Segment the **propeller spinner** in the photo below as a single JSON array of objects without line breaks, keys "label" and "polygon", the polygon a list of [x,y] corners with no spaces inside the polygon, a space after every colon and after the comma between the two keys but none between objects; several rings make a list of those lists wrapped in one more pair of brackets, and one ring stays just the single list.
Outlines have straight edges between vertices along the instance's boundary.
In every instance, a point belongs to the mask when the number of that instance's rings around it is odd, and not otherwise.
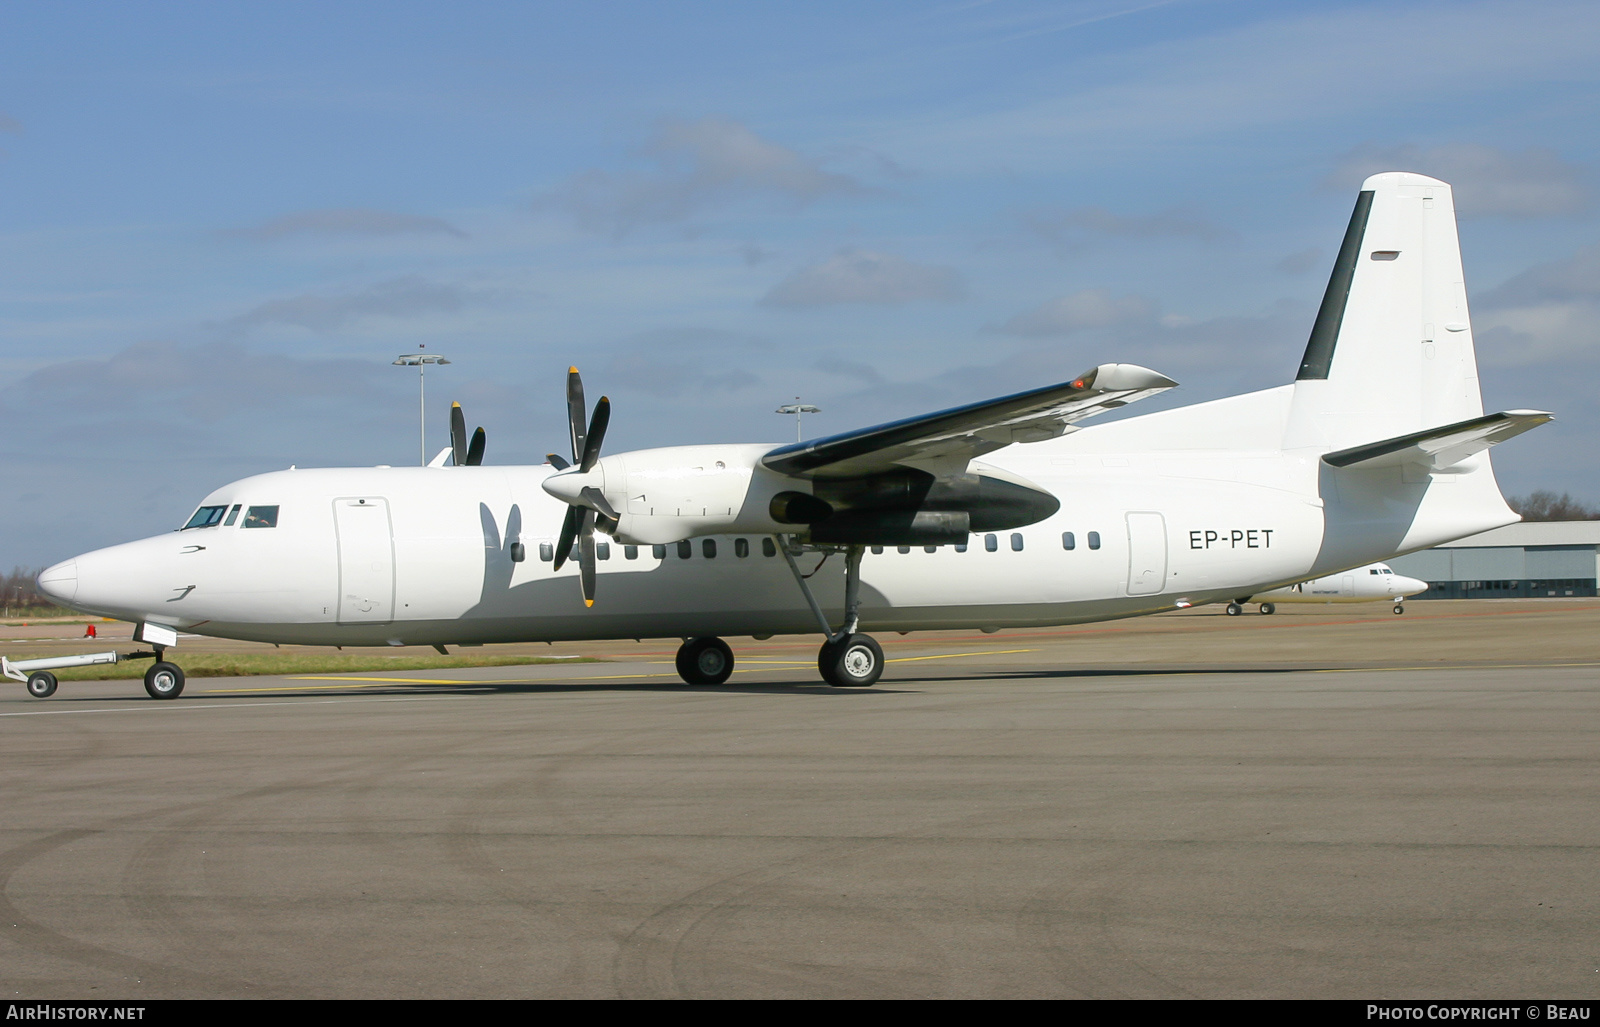
[{"label": "propeller spinner", "polygon": [[553,453],[548,458],[558,471],[542,484],[547,493],[569,504],[556,547],[553,569],[560,570],[576,542],[582,595],[586,606],[593,606],[596,590],[596,544],[594,536],[597,520],[602,519],[614,527],[619,515],[606,499],[598,483],[604,479],[593,474],[609,421],[610,407],[608,398],[602,396],[586,421],[586,405],[580,374],[574,366],[568,372],[567,392],[572,464]]}]

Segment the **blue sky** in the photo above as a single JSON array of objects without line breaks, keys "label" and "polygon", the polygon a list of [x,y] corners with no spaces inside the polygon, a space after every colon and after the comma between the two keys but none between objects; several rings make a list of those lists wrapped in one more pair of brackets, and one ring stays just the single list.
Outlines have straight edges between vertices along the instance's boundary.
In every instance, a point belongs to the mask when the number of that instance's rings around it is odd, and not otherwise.
[{"label": "blue sky", "polygon": [[1600,230],[1594,213],[1600,115],[1600,7],[1585,2],[995,2],[956,3],[10,4],[0,8],[0,474],[0,565],[36,565],[175,526],[214,485],[285,465],[409,463],[417,459],[415,377],[389,361],[423,343],[454,361],[430,377],[430,446],[441,446],[450,398],[488,429],[490,462],[532,462],[563,446],[562,372],[574,362],[615,405],[608,450],[704,441],[786,440],[793,427],[772,410],[797,395],[824,408],[808,425],[818,435],[1063,379],[1104,360],[1145,363],[1183,383],[1153,405],[1197,401],[1291,379],[1360,179],[1375,170],[1417,170],[1454,183],[1487,406],[1553,409],[1561,420],[1497,451],[1497,471],[1508,494],[1549,487],[1600,501],[1594,381],[1600,350]]}]

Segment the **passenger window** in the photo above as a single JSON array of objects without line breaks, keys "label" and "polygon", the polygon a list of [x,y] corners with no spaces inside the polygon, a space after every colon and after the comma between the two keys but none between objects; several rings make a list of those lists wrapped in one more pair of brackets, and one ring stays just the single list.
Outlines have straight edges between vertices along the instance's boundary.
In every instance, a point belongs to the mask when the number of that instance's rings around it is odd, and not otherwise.
[{"label": "passenger window", "polygon": [[539,544],[539,557],[542,562],[552,562],[554,557],[554,550],[553,543],[547,542],[543,542]]},{"label": "passenger window", "polygon": [[598,560],[608,560],[610,555],[610,544],[602,542],[596,544],[596,555]]},{"label": "passenger window", "polygon": [[901,554],[909,554],[911,547],[902,545],[897,547],[897,552]]},{"label": "passenger window", "polygon": [[717,545],[714,539],[707,538],[702,541],[702,551],[706,559],[714,559],[717,554]]},{"label": "passenger window", "polygon": [[227,509],[226,505],[208,506],[199,508],[181,530],[187,530],[191,528],[195,528],[215,526],[221,522]]},{"label": "passenger window", "polygon": [[1069,531],[1062,534],[1062,544],[1064,549],[1070,551],[1075,549],[1076,542],[1074,533]]},{"label": "passenger window", "polygon": [[678,557],[685,560],[690,559],[692,555],[692,542],[689,540],[682,540],[677,543],[677,549]]},{"label": "passenger window", "polygon": [[665,560],[667,555],[667,547],[662,544],[652,545],[652,555],[654,559],[661,560]]},{"label": "passenger window", "polygon": [[875,555],[880,555],[884,552],[884,547],[880,545],[875,545],[870,547],[870,552]]},{"label": "passenger window", "polygon": [[745,558],[749,556],[749,543],[747,539],[738,537],[735,541],[735,555],[740,558]]},{"label": "passenger window", "polygon": [[762,549],[764,557],[775,557],[777,554],[775,542],[771,538],[763,538],[762,543]]},{"label": "passenger window", "polygon": [[968,543],[962,542],[964,543],[958,543],[953,546],[954,550],[959,553],[963,553],[967,551],[968,547]]},{"label": "passenger window", "polygon": [[1088,548],[1092,550],[1098,550],[1101,545],[1101,539],[1100,534],[1096,531],[1092,531],[1087,534]]},{"label": "passenger window", "polygon": [[930,545],[928,546],[924,546],[924,552],[931,554],[936,553],[939,547]]},{"label": "passenger window", "polygon": [[232,526],[235,522],[241,508],[241,504],[234,504],[229,511],[226,518],[223,523],[223,526]]},{"label": "passenger window", "polygon": [[997,536],[994,534],[985,534],[984,541],[985,550],[989,552],[996,552],[998,548]]},{"label": "passenger window", "polygon": [[639,547],[636,545],[626,545],[624,548],[624,557],[628,560],[637,560],[639,553]]},{"label": "passenger window", "polygon": [[248,509],[242,524],[242,528],[271,528],[276,526],[279,512],[279,506],[273,505],[271,506],[253,506]]},{"label": "passenger window", "polygon": [[1024,550],[1024,536],[1020,533],[1013,533],[1011,536],[1011,550],[1019,552]]}]

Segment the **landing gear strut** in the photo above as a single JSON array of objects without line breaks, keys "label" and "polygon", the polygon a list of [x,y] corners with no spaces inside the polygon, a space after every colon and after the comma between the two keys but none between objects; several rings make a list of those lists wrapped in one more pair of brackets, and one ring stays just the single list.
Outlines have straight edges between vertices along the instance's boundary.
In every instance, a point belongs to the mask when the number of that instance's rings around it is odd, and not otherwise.
[{"label": "landing gear strut", "polygon": [[843,547],[846,560],[845,613],[843,626],[835,633],[795,561],[787,537],[777,536],[776,541],[827,640],[819,650],[818,669],[824,680],[835,687],[861,687],[873,685],[882,675],[884,659],[881,647],[871,636],[859,633],[860,565],[866,548],[860,544]]}]

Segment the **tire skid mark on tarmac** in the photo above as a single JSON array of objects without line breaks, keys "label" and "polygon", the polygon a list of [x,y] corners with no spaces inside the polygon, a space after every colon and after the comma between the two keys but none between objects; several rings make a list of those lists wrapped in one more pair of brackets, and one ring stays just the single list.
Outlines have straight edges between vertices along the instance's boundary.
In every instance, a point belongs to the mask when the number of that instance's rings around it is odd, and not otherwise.
[{"label": "tire skid mark on tarmac", "polygon": [[1119,940],[1120,927],[1127,915],[1126,893],[1146,871],[1143,859],[1124,852],[1095,860],[1079,870],[1077,880],[1067,886],[1042,888],[1018,912],[1016,928],[1031,950],[1042,954],[1056,967],[1057,980],[1081,998],[1194,999],[1201,997],[1146,965]]},{"label": "tire skid mark on tarmac", "polygon": [[[134,850],[127,860],[120,878],[123,904],[146,932],[164,942],[171,950],[192,961],[205,963],[229,951],[237,932],[200,927],[181,911],[166,885],[176,877],[172,872],[176,854],[182,845],[197,846],[204,827],[258,800],[319,790],[327,783],[320,778],[269,784],[216,799],[155,832]],[[304,998],[310,995],[291,978],[256,965],[257,979],[236,981],[227,997],[249,997]],[[215,896],[199,895],[196,901],[215,903]],[[217,846],[226,852],[226,841]]]},{"label": "tire skid mark on tarmac", "polygon": [[157,986],[166,994],[178,988],[199,996],[230,996],[239,994],[247,982],[221,975],[151,961],[87,942],[50,928],[22,911],[11,898],[10,887],[13,877],[27,865],[81,840],[101,836],[112,830],[196,809],[205,803],[186,803],[114,818],[95,828],[77,828],[57,831],[0,851],[0,918],[14,926],[6,929],[5,938],[20,947],[92,969],[114,973],[144,985]]},{"label": "tire skid mark on tarmac", "polygon": [[[824,870],[832,863],[861,864],[876,850],[889,849],[904,839],[927,836],[928,831],[950,825],[924,825],[883,837],[836,841],[717,880],[668,902],[640,922],[620,944],[612,973],[618,998],[725,997],[709,973],[729,966],[725,956],[713,967],[712,943],[755,904],[754,898],[798,874]],[[797,960],[741,959],[738,973],[783,979],[806,997],[938,997],[948,979],[948,960],[941,944],[888,909],[871,909],[879,925],[897,936],[898,948],[918,950],[918,976],[927,983],[926,989],[906,989],[898,972],[857,968],[837,962],[805,964]]]},{"label": "tire skid mark on tarmac", "polygon": [[[579,939],[595,933],[572,906],[528,897],[517,874],[508,875],[489,852],[482,827],[489,814],[507,806],[507,796],[530,796],[540,804],[527,812],[549,825],[548,832],[555,835],[563,826],[572,836],[591,833],[593,825],[574,816],[565,802],[560,780],[569,772],[597,754],[635,749],[639,740],[656,732],[652,729],[630,731],[612,731],[581,746],[528,757],[535,761],[532,773],[524,776],[513,772],[479,786],[465,803],[444,837],[447,857],[456,867],[487,886],[502,899],[557,924],[568,939]],[[586,964],[581,945],[569,945],[560,974],[575,991],[588,992],[602,973]],[[509,729],[501,734],[514,739],[525,737],[520,730]],[[615,840],[619,846],[637,843],[622,835]]]}]

